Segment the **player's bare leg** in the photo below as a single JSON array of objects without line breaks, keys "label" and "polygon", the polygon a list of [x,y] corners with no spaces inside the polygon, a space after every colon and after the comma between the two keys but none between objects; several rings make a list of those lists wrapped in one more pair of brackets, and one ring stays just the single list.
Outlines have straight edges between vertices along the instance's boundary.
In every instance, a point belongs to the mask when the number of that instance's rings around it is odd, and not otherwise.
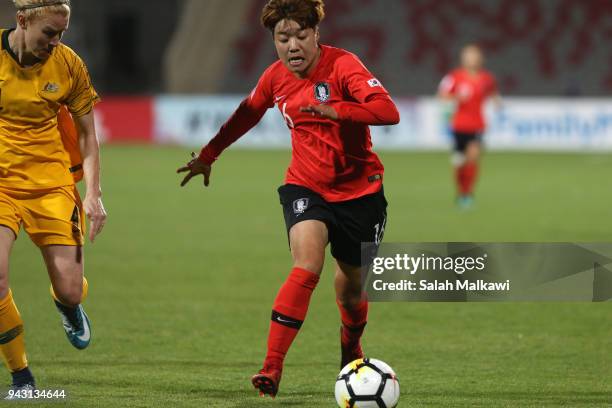
[{"label": "player's bare leg", "polygon": [[13,246],[15,239],[15,234],[11,229],[4,226],[0,226],[0,298],[4,299],[9,294],[9,264],[10,252]]},{"label": "player's bare leg", "polygon": [[252,385],[259,390],[261,396],[268,395],[273,397],[277,394],[280,382],[285,355],[298,332],[305,318],[312,293],[317,283],[322,270],[325,256],[325,248],[328,242],[328,231],[325,223],[315,220],[306,220],[293,225],[289,233],[291,251],[293,259],[293,268],[288,278],[280,289],[274,302],[268,340],[268,352],[262,369],[252,377]]},{"label": "player's bare leg", "polygon": [[352,361],[363,357],[363,353],[360,340],[364,330],[367,320],[368,302],[362,287],[362,268],[337,261],[335,276],[335,282],[336,300],[341,314],[342,322],[340,331],[341,343],[341,368]]},{"label": "player's bare leg", "polygon": [[[12,391],[32,389],[35,389],[35,381],[29,369],[25,352],[24,336],[23,331],[23,323],[12,296],[9,285],[9,262],[10,252],[16,238],[14,233],[11,229],[4,226],[0,226],[0,344],[0,349],[6,365],[12,376]],[[7,399],[13,399],[10,393]]]},{"label": "player's bare leg", "polygon": [[81,303],[85,296],[87,284],[83,276],[83,249],[79,246],[49,245],[41,248],[52,286],[52,293],[55,304],[62,317],[63,327],[70,342],[76,349],[84,349],[89,345],[91,337],[90,322],[82,307]]}]

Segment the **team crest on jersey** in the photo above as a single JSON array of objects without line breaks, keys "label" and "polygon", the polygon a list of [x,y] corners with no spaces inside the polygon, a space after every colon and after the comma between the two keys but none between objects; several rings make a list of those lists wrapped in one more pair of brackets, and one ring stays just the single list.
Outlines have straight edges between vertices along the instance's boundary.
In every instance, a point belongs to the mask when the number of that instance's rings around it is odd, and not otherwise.
[{"label": "team crest on jersey", "polygon": [[314,91],[315,93],[315,97],[319,102],[323,103],[329,100],[331,95],[330,94],[330,88],[328,83],[324,82],[320,82],[315,85]]},{"label": "team crest on jersey", "polygon": [[295,214],[298,215],[304,213],[307,208],[308,208],[309,202],[309,198],[302,198],[295,200],[293,203],[293,209]]},{"label": "team crest on jersey", "polygon": [[55,83],[51,82],[47,82],[43,89],[44,92],[54,93],[58,91],[59,89],[59,85]]}]

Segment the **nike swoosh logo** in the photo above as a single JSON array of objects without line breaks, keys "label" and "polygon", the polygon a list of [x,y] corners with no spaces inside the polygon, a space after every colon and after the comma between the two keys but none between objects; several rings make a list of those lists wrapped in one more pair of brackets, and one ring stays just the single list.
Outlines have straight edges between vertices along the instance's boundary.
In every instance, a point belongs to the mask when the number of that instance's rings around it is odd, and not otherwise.
[{"label": "nike swoosh logo", "polygon": [[285,95],[281,95],[283,96],[279,96],[275,97],[275,103],[277,103],[284,98],[285,98]]},{"label": "nike swoosh logo", "polygon": [[277,317],[277,321],[283,323],[295,323],[295,321],[290,320],[286,320],[280,317]]},{"label": "nike swoosh logo", "polygon": [[[83,342],[89,341],[90,337],[90,329],[86,319],[84,315],[83,317],[83,328],[84,326],[83,334],[79,335],[74,335],[81,341],[85,341]],[[83,313],[82,310],[81,313]]]}]

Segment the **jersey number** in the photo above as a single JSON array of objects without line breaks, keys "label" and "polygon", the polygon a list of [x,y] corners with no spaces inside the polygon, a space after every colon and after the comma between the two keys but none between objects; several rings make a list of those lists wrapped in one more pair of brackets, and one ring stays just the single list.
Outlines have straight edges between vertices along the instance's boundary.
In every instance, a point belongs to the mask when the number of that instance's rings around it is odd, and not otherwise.
[{"label": "jersey number", "polygon": [[285,121],[287,125],[290,129],[293,129],[294,127],[294,123],[291,117],[286,113],[286,109],[287,103],[283,103],[282,110],[282,114]]},{"label": "jersey number", "polygon": [[377,246],[380,245],[381,242],[383,238],[386,224],[386,215],[383,219],[382,223],[378,223],[374,226],[375,232],[374,241]]}]

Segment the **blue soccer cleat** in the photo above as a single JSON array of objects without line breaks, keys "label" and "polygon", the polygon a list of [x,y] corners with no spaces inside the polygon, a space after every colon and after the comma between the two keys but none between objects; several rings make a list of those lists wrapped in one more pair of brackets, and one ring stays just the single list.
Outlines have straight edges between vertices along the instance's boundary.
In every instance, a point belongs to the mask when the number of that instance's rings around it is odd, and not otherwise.
[{"label": "blue soccer cleat", "polygon": [[60,313],[62,319],[62,323],[68,339],[73,346],[78,349],[84,349],[89,345],[91,338],[91,333],[90,322],[81,304],[74,308],[71,308],[64,305],[57,301],[54,301],[56,307]]},{"label": "blue soccer cleat", "polygon": [[474,204],[474,199],[472,195],[462,195],[457,198],[457,204],[460,210],[469,210],[473,208]]}]

